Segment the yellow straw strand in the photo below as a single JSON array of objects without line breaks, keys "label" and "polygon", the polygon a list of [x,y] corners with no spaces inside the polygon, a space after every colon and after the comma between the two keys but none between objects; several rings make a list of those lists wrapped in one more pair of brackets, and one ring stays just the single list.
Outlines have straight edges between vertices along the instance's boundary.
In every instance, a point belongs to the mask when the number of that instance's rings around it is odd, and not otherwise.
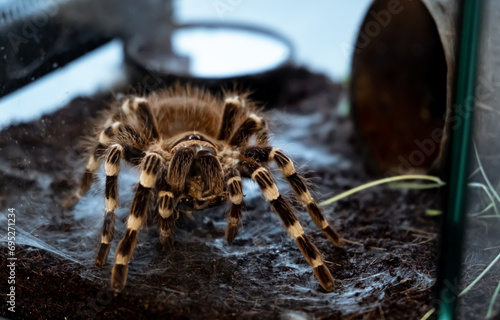
[{"label": "yellow straw strand", "polygon": [[349,196],[353,194],[361,191],[375,186],[392,182],[396,181],[407,180],[427,180],[435,182],[440,186],[446,185],[439,177],[424,175],[402,175],[400,176],[396,176],[382,179],[370,182],[354,188],[346,191],[340,194],[322,202],[318,205],[324,206],[332,203]]}]

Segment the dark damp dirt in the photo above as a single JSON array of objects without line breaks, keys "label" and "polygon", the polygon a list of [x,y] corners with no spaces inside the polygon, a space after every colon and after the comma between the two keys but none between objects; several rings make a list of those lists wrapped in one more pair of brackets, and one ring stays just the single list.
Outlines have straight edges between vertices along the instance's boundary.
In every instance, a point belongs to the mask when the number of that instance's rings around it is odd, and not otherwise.
[{"label": "dark damp dirt", "polygon": [[[123,227],[137,175],[124,169],[120,184],[121,208],[118,212],[117,230],[107,265],[100,270],[93,266],[104,208],[102,177],[73,210],[62,210],[60,203],[76,185],[82,170],[84,151],[77,142],[90,131],[92,118],[105,108],[112,96],[97,96],[76,99],[63,109],[32,122],[14,125],[0,132],[0,202],[2,225],[6,226],[6,208],[16,208],[15,313],[10,312],[6,303],[0,303],[1,315],[16,319],[137,319],[158,318],[187,319],[193,318],[216,319],[418,319],[433,306],[432,288],[436,270],[438,220],[424,214],[425,209],[438,209],[439,195],[435,190],[419,192],[374,188],[324,207],[323,212],[348,242],[343,249],[333,247],[317,230],[300,206],[296,207],[304,228],[321,250],[335,279],[335,289],[329,294],[322,290],[295,244],[287,237],[278,220],[251,183],[244,185],[247,208],[239,234],[231,246],[223,240],[226,205],[196,213],[192,222],[185,216],[178,227],[173,249],[165,251],[158,244],[158,234],[153,224],[141,232],[125,290],[118,295],[110,291],[109,278],[114,250],[124,231]],[[277,102],[267,106],[274,133],[272,141],[295,159],[297,166],[309,180],[317,199],[322,200],[368,181],[363,162],[356,149],[350,118],[338,106],[344,95],[343,87],[331,83],[322,75],[313,74],[303,69],[290,68],[282,71],[283,85],[271,100]],[[9,276],[4,253],[0,258],[0,280],[5,281]],[[278,185],[284,192],[289,189],[281,180]],[[2,251],[7,252],[4,238]]]}]

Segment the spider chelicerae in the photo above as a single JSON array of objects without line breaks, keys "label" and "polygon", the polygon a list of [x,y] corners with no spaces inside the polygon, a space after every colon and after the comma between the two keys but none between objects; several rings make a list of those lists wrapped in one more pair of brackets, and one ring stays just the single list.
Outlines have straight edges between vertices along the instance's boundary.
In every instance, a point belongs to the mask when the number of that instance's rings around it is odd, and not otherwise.
[{"label": "spider chelicerae", "polygon": [[191,212],[230,201],[230,208],[227,214],[227,227],[224,235],[230,244],[235,237],[242,217],[243,199],[242,178],[250,178],[258,184],[265,198],[280,218],[290,237],[294,239],[322,287],[329,292],[334,288],[334,282],[332,276],[316,246],[309,240],[295,214],[292,205],[279,193],[268,164],[275,162],[314,222],[334,245],[343,247],[343,241],[334,228],[330,226],[312,197],[305,181],[296,171],[292,162],[282,151],[269,145],[266,123],[254,102],[250,101],[247,93],[238,94],[225,92],[225,98],[221,99],[198,88],[178,85],[172,88],[145,97],[127,96],[114,103],[103,125],[99,126],[98,141],[94,145],[79,187],[73,196],[63,203],[65,207],[72,207],[90,188],[100,164],[104,161],[106,177],[105,186],[105,212],[100,245],[95,262],[98,267],[106,263],[114,233],[115,214],[118,204],[118,176],[122,159],[140,168],[140,179],[127,220],[127,229],[117,248],[111,276],[112,287],[117,291],[122,291],[127,281],[128,267],[141,227],[145,224],[150,206],[158,206],[155,215],[159,230],[161,244],[165,247],[172,247],[174,240],[174,227],[180,212]]}]

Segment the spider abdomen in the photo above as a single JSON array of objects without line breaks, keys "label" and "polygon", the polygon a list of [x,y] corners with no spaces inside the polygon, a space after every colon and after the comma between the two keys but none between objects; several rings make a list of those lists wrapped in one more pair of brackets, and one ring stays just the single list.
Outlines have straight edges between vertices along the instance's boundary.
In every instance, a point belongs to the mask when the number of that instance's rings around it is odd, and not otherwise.
[{"label": "spider abdomen", "polygon": [[[188,131],[195,132],[200,132],[217,140],[221,124],[221,116],[223,115],[225,106],[221,99],[203,90],[190,88],[177,87],[174,89],[169,89],[153,95],[150,98],[151,107],[153,114],[157,120],[158,125],[158,129],[163,138],[167,139]],[[245,105],[245,112],[236,112],[232,121],[232,128],[237,127],[245,120],[248,114],[255,113],[257,108],[252,102]]]}]

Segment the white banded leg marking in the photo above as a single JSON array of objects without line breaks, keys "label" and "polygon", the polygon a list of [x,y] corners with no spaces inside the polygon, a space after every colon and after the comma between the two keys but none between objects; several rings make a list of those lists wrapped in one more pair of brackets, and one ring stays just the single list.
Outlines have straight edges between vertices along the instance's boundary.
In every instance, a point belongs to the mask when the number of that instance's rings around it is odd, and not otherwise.
[{"label": "white banded leg marking", "polygon": [[225,233],[225,237],[229,244],[232,242],[237,234],[240,223],[242,216],[243,201],[243,197],[242,180],[239,172],[233,168],[228,170],[228,178],[226,183],[229,194],[229,199],[231,203],[231,206],[227,214],[227,225]]},{"label": "white banded leg marking", "polygon": [[235,177],[231,177],[228,181],[227,184],[232,191],[234,188],[234,192],[230,192],[229,196],[230,200],[231,203],[236,204],[238,205],[242,203],[243,199],[243,194],[241,189],[242,185],[242,181],[241,177],[237,176],[233,176]]},{"label": "white banded leg marking", "polygon": [[263,193],[266,200],[270,202],[277,199],[280,195],[276,185],[273,181],[269,172],[266,168],[260,167],[254,171],[251,175],[252,180],[258,183]]},{"label": "white banded leg marking", "polygon": [[256,125],[259,127],[263,126],[262,125],[262,121],[261,117],[260,117],[253,113],[252,112],[249,116],[248,114],[248,118],[250,118],[255,121]]},{"label": "white banded leg marking", "polygon": [[125,115],[130,115],[134,114],[137,110],[138,104],[143,102],[147,102],[147,99],[142,97],[135,97],[131,99],[126,99],[122,105],[122,107],[121,108]]},{"label": "white banded leg marking", "polygon": [[127,222],[127,228],[133,230],[138,230],[141,228],[142,224],[142,218],[136,217],[133,215],[129,215]]},{"label": "white banded leg marking", "polygon": [[[118,206],[117,197],[118,199],[118,176],[120,169],[120,161],[124,156],[124,149],[120,144],[115,144],[110,147],[105,163],[106,180],[105,191],[105,212],[101,237],[101,242],[95,262],[96,266],[100,267],[106,262],[110,248],[110,243],[114,237],[115,210]],[[120,124],[118,123],[113,127],[118,128]]]},{"label": "white banded leg marking", "polygon": [[237,96],[230,96],[232,97],[228,97],[224,100],[226,104],[234,104],[234,105],[242,107],[241,99]]},{"label": "white banded leg marking", "polygon": [[113,198],[106,198],[105,201],[105,208],[106,212],[113,212],[118,206],[118,204],[117,199]]},{"label": "white banded leg marking", "polygon": [[139,104],[142,103],[147,102],[147,99],[143,97],[134,97],[132,103],[132,107],[134,111],[136,111],[138,107]]},{"label": "white banded leg marking", "polygon": [[121,122],[117,121],[111,125],[107,127],[102,131],[101,132],[99,136],[99,142],[103,145],[109,145],[112,141],[113,136],[114,136],[119,132],[123,125]]},{"label": "white banded leg marking", "polygon": [[116,255],[115,261],[116,259],[116,264],[124,265],[128,264],[128,259],[126,259],[126,257],[118,253]]},{"label": "white banded leg marking", "polygon": [[159,197],[166,197],[173,198],[174,196],[172,192],[168,191],[160,191],[159,193]]},{"label": "white banded leg marking", "polygon": [[105,163],[106,181],[106,185],[105,196],[106,194],[105,204],[106,212],[113,212],[117,207],[117,183],[118,175],[120,170],[120,166],[119,161],[124,155],[124,150],[122,146],[118,144],[114,144],[111,148]]},{"label": "white banded leg marking", "polygon": [[293,239],[295,239],[299,237],[304,235],[304,231],[298,220],[296,220],[293,225],[289,226],[287,231],[288,231],[289,236]]},{"label": "white banded leg marking", "polygon": [[151,188],[155,185],[157,177],[159,167],[162,161],[162,157],[156,153],[149,153],[144,157],[143,168],[140,175],[140,183],[143,187],[147,188]]},{"label": "white banded leg marking", "polygon": [[92,154],[88,161],[86,168],[87,171],[94,172],[98,169],[99,165],[99,161],[97,160],[93,154]]},{"label": "white banded leg marking", "polygon": [[110,244],[111,240],[109,236],[110,235],[102,235],[101,238],[101,243],[104,244]]},{"label": "white banded leg marking", "polygon": [[173,213],[173,201],[174,195],[172,192],[168,191],[160,191],[158,195],[159,195],[159,212],[161,216],[161,217],[166,218],[165,219],[170,217]]},{"label": "white banded leg marking", "polygon": [[309,191],[307,189],[307,191],[301,194],[300,193],[300,198],[301,202],[305,204],[306,205],[313,203],[314,203],[314,201]]},{"label": "white banded leg marking", "polygon": [[155,183],[156,179],[156,175],[142,171],[140,177],[140,184],[143,186],[147,188],[152,188]]}]

